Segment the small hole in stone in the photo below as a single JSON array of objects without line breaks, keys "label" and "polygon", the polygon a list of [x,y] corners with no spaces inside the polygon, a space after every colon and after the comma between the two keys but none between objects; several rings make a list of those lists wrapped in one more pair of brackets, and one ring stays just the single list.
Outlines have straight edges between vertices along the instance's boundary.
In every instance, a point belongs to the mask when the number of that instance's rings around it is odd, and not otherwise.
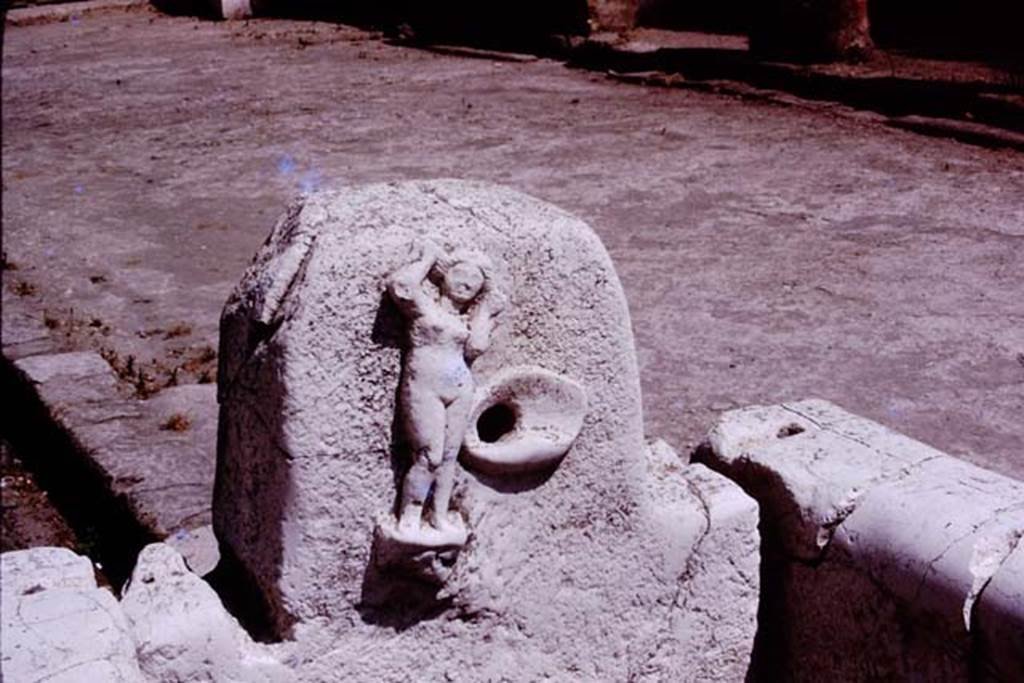
[{"label": "small hole in stone", "polygon": [[481,440],[486,443],[494,443],[513,430],[516,423],[516,415],[511,407],[501,402],[486,409],[479,417],[477,423],[477,431]]},{"label": "small hole in stone", "polygon": [[794,423],[782,427],[778,432],[776,437],[781,438],[785,438],[797,435],[805,431],[804,427]]}]

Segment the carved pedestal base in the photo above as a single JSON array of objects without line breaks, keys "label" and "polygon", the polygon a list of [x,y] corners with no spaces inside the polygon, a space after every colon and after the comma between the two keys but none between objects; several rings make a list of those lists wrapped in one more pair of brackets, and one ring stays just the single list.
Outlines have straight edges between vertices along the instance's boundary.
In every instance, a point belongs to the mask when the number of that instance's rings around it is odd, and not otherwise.
[{"label": "carved pedestal base", "polygon": [[426,525],[421,525],[414,529],[400,529],[395,519],[389,515],[378,520],[374,536],[374,554],[376,563],[381,569],[402,571],[432,583],[444,584],[449,577],[459,553],[466,544],[468,533],[460,517],[453,513],[452,518],[456,523],[444,529],[439,529]]}]

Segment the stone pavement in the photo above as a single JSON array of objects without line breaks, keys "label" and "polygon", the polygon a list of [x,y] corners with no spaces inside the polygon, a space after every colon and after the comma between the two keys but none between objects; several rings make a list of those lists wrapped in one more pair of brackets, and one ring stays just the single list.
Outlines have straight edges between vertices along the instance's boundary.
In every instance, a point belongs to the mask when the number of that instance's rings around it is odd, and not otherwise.
[{"label": "stone pavement", "polygon": [[790,98],[787,105],[686,90],[640,88],[547,60],[502,62],[445,55],[385,44],[375,35],[345,26],[274,20],[230,24],[168,17],[141,9],[5,29],[3,64],[4,355],[91,349],[101,351],[121,378],[144,398],[169,385],[213,380],[219,308],[291,195],[329,185],[437,177],[473,178],[507,184],[576,213],[595,228],[609,249],[629,298],[641,364],[647,430],[687,453],[722,410],[817,395],[974,463],[1022,478],[1020,416],[1024,408],[1024,157],[890,129],[849,109]]}]

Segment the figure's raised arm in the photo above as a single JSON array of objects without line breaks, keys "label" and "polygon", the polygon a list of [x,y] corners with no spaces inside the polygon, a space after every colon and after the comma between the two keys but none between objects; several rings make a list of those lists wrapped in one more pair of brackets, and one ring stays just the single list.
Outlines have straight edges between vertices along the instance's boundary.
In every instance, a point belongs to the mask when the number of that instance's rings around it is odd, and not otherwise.
[{"label": "figure's raised arm", "polygon": [[489,348],[491,335],[496,324],[495,319],[504,310],[506,303],[506,298],[500,291],[491,291],[486,293],[475,309],[470,321],[470,335],[466,343],[465,352],[467,359],[474,360]]},{"label": "figure's raised arm", "polygon": [[424,240],[418,243],[420,255],[415,261],[400,268],[391,274],[388,279],[387,288],[392,299],[405,313],[420,314],[427,301],[422,285],[441,254],[440,248],[433,242],[429,240]]}]

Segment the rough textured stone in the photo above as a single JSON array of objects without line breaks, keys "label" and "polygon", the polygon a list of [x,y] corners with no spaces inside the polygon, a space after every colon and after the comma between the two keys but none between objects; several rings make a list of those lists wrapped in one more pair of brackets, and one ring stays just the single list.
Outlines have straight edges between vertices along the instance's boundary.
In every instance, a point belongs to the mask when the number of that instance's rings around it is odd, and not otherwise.
[{"label": "rough textured stone", "polygon": [[[503,188],[470,182],[438,181],[369,186],[317,193],[289,208],[226,306],[222,322],[220,385],[221,423],[213,525],[225,550],[246,569],[267,600],[279,634],[294,633],[315,662],[302,675],[382,680],[492,677],[606,679],[687,677],[695,652],[713,648],[714,637],[690,621],[701,608],[678,600],[689,589],[703,591],[689,574],[703,565],[692,557],[710,522],[700,498],[680,481],[666,491],[653,484],[643,441],[638,381],[628,311],[614,270],[600,242],[583,223],[551,206]],[[425,236],[450,247],[470,247],[488,255],[509,283],[509,304],[487,350],[472,368],[479,384],[507,367],[529,365],[560,373],[583,386],[589,409],[576,442],[554,471],[537,476],[489,476],[460,469],[454,500],[471,536],[441,589],[378,569],[371,556],[375,518],[392,512],[402,468],[393,446],[404,323],[383,290],[389,275],[412,258],[409,247]],[[741,604],[722,602],[748,640],[721,657],[732,665],[717,672],[724,680],[743,677],[754,599],[747,576]],[[753,509],[740,505],[730,529],[748,529],[738,565],[749,568]],[[662,504],[682,507],[669,525]]]},{"label": "rough textured stone", "polygon": [[[749,408],[725,414],[709,436],[709,463],[738,482],[761,503],[767,573],[765,622],[778,626],[762,633],[757,652],[767,661],[767,675],[803,680],[873,680],[919,676],[926,680],[965,680],[976,669],[1014,671],[1024,653],[1007,657],[1024,622],[1005,600],[1021,589],[1009,562],[1024,532],[1024,484],[981,469],[821,401],[806,401],[778,406]],[[1001,618],[979,618],[975,613],[994,582],[997,586],[989,609]]]},{"label": "rough textured stone", "polygon": [[34,548],[4,553],[0,558],[2,628],[0,632],[0,659],[3,679],[12,683],[103,681],[114,683],[141,683],[143,679],[135,659],[134,645],[127,622],[115,598],[108,590],[97,588],[90,561],[64,548]]},{"label": "rough textured stone", "polygon": [[28,594],[44,589],[63,588],[88,590],[97,586],[92,564],[88,558],[78,555],[69,549],[56,547],[40,547],[4,553],[0,556],[1,579],[5,591],[15,595]]},{"label": "rough textured stone", "polygon": [[181,555],[167,544],[151,544],[141,552],[121,604],[136,642],[139,665],[150,681],[204,681],[262,683],[295,681],[293,672],[277,660],[269,647],[255,644],[234,618],[225,610],[213,589],[187,568]]},{"label": "rough textured stone", "polygon": [[[841,410],[824,401],[805,401],[775,406],[756,406],[724,413],[707,437],[718,464],[762,503],[766,514],[771,515],[787,552],[804,560],[817,560],[831,539],[833,530],[856,506],[858,499],[875,483],[887,479],[929,459],[944,456],[939,451]],[[828,454],[827,461],[822,462],[822,454]]]},{"label": "rough textured stone", "polygon": [[[669,660],[683,656],[688,660],[686,675],[678,680],[709,681],[739,681],[748,669],[756,631],[760,584],[760,559],[757,503],[726,478],[698,464],[684,466],[668,445],[661,441],[651,444],[648,455],[654,486],[665,487],[649,497],[657,504],[650,514],[664,526],[665,541],[663,548],[667,567],[685,566],[679,590],[669,611],[673,635],[659,649],[658,656]],[[656,680],[673,665],[653,658],[642,671]],[[695,501],[700,505],[704,523],[695,542],[688,534],[692,527]]]}]

